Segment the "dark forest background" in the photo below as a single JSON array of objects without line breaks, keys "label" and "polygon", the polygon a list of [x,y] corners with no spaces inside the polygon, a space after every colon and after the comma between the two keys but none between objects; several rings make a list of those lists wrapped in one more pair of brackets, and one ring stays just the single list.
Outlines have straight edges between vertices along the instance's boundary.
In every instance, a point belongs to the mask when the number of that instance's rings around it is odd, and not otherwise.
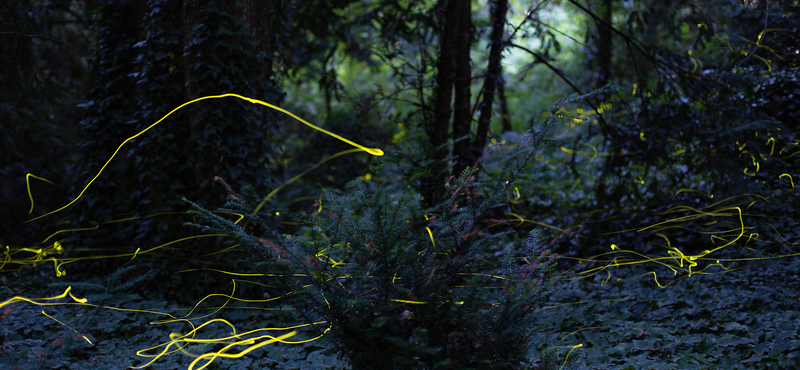
[{"label": "dark forest background", "polygon": [[[524,239],[537,227],[550,250],[565,258],[555,272],[575,277],[594,277],[592,257],[616,247],[646,256],[683,253],[738,263],[798,254],[800,198],[795,187],[800,181],[800,5],[796,1],[644,0],[463,1],[122,0],[94,1],[3,0],[0,11],[0,246],[7,249],[2,271],[8,296],[46,290],[54,274],[39,263],[12,258],[11,250],[46,247],[58,239],[74,262],[59,267],[78,282],[112,276],[130,259],[91,258],[98,255],[132,254],[197,233],[184,222],[199,222],[185,198],[205,209],[216,210],[240,194],[253,193],[258,200],[297,175],[350,146],[303,125],[281,113],[234,98],[207,100],[185,107],[144,135],[128,142],[94,179],[120,144],[185,102],[208,95],[235,93],[278,105],[317,125],[367,147],[384,149],[384,158],[356,152],[330,160],[284,188],[269,201],[273,220],[246,230],[281,235],[309,236],[307,220],[323,202],[323,191],[345,191],[354,179],[386,189],[387,198],[409,196],[405,222],[424,230],[429,215],[447,214],[453,188],[504,178],[508,181],[476,219],[487,227],[470,226],[463,234],[489,238],[500,232]],[[150,271],[131,292],[190,306],[208,286],[222,282],[203,270],[229,265],[216,251],[227,243],[221,238],[152,252],[138,268]],[[512,177],[501,164],[521,149],[532,135],[539,146]],[[72,202],[92,180],[91,186],[68,209],[30,221]],[[358,355],[338,350],[356,368]],[[655,263],[650,268],[671,275],[673,270]],[[196,269],[175,278],[174,271]],[[481,254],[499,253],[488,245]],[[467,191],[465,203],[479,196]]]}]

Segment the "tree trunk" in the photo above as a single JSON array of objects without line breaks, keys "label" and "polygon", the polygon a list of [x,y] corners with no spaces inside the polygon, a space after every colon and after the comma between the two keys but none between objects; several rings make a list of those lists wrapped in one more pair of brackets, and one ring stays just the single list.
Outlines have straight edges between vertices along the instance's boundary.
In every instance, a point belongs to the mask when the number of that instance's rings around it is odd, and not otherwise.
[{"label": "tree trunk", "polygon": [[611,76],[612,30],[606,25],[610,25],[612,20],[612,0],[602,0],[602,4],[596,9],[598,14],[606,24],[595,21],[597,27],[596,48],[596,64],[594,67],[594,85],[595,89],[601,88],[609,83]]},{"label": "tree trunk", "polygon": [[437,62],[437,70],[436,85],[434,93],[434,116],[432,122],[427,122],[425,126],[427,136],[432,150],[433,162],[429,167],[429,176],[425,178],[422,186],[423,206],[432,207],[437,203],[442,191],[441,177],[444,173],[448,151],[446,145],[449,132],[454,75],[455,49],[458,27],[458,3],[466,0],[447,0],[444,10],[444,25],[440,34],[440,50]]},{"label": "tree trunk", "polygon": [[498,92],[499,96],[500,108],[502,120],[502,132],[508,132],[513,130],[510,120],[510,113],[508,108],[507,97],[505,91],[505,81],[503,75],[502,67],[501,65],[500,78],[498,84]]},{"label": "tree trunk", "polygon": [[[245,0],[238,9],[236,17],[244,21],[252,33],[254,42],[253,54],[263,53],[267,56],[260,68],[252,72],[260,77],[264,81],[269,81],[271,90],[277,91],[278,89],[274,68],[275,63],[279,59],[278,40],[277,36],[282,26],[281,12],[283,11],[283,0]],[[263,106],[258,106],[257,110],[261,113],[262,119],[273,122],[277,119],[276,112]],[[266,132],[266,140],[272,140],[271,132]],[[279,105],[280,101],[270,101],[268,102]],[[243,40],[244,44],[249,40]]]},{"label": "tree trunk", "polygon": [[484,91],[483,100],[481,105],[477,131],[474,144],[475,155],[479,157],[486,144],[490,122],[491,122],[492,110],[496,87],[502,88],[502,69],[501,65],[502,55],[502,51],[504,46],[502,38],[506,21],[506,14],[508,10],[508,0],[497,0],[493,3],[491,16],[492,22],[492,29],[490,37],[491,43],[488,65],[484,85]]},{"label": "tree trunk", "polygon": [[456,163],[452,170],[452,175],[458,176],[463,170],[473,164],[475,157],[470,152],[470,140],[469,136],[471,129],[471,101],[470,92],[471,80],[470,53],[472,37],[471,32],[471,5],[469,0],[460,0],[447,5],[457,7],[454,11],[457,17],[454,60],[454,80],[455,94],[452,136],[453,144],[453,153]]},{"label": "tree trunk", "polygon": [[[612,31],[610,27],[612,19],[612,0],[601,0],[601,4],[594,9],[603,22],[595,20],[597,28],[595,49],[596,49],[594,70],[593,77],[595,89],[601,88],[609,83],[611,77],[612,37]],[[604,166],[595,187],[596,198],[600,204],[604,204],[609,201],[605,183],[608,175],[615,170],[614,161],[616,157],[610,156],[605,158]],[[603,133],[606,137],[611,136],[611,133],[603,130]],[[602,100],[606,98],[605,94],[597,99]],[[597,101],[595,105],[599,105],[601,101]],[[618,199],[610,199],[610,201],[618,201]],[[611,193],[617,193],[616,188]]]}]

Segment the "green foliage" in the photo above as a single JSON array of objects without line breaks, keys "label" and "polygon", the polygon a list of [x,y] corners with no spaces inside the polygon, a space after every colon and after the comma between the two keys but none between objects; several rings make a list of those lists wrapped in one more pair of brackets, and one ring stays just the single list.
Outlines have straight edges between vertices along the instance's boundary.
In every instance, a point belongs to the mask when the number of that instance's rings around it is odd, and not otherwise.
[{"label": "green foliage", "polygon": [[[576,333],[560,341],[563,336],[550,336],[550,343],[541,347],[543,351],[554,346],[584,345],[571,353],[568,368],[641,369],[723,369],[791,369],[800,366],[798,334],[800,330],[798,323],[798,264],[796,260],[774,260],[748,263],[738,270],[713,269],[710,275],[696,275],[679,281],[665,288],[659,288],[644,269],[616,270],[620,280],[602,284],[602,276],[565,285],[551,297],[553,306],[546,333]],[[567,350],[559,349],[562,361]]]},{"label": "green foliage", "polygon": [[[22,223],[28,206],[21,178],[27,171],[61,183],[74,174],[73,196],[90,181],[118,144],[184,102],[201,95],[236,92],[278,104],[282,99],[278,82],[295,82],[290,110],[350,139],[387,150],[387,157],[339,157],[284,189],[253,216],[254,207],[274,184],[343,149],[240,101],[210,101],[188,107],[126,146],[74,208],[71,224],[57,229],[100,226],[91,232],[54,234],[65,246],[65,255],[36,255],[63,267],[76,282],[56,281],[41,270],[10,271],[15,261],[2,262],[3,282],[9,295],[54,296],[69,287],[92,305],[38,306],[22,302],[0,308],[0,368],[120,368],[143,363],[135,352],[192,329],[184,322],[150,325],[165,316],[153,312],[186,312],[174,302],[196,302],[207,294],[231,292],[219,271],[253,274],[250,287],[236,286],[235,298],[280,297],[257,307],[230,306],[212,315],[232,322],[238,331],[312,323],[297,338],[324,338],[299,345],[273,343],[238,359],[220,359],[208,368],[425,368],[798,368],[797,262],[774,254],[796,254],[800,156],[798,152],[797,5],[786,2],[591,1],[545,2],[542,8],[509,11],[509,32],[503,36],[506,72],[484,72],[486,37],[497,19],[482,8],[472,10],[471,101],[482,102],[481,74],[506,81],[511,121],[520,128],[532,111],[571,91],[579,92],[550,111],[543,126],[521,133],[489,134],[497,142],[468,168],[450,177],[457,160],[447,122],[433,119],[440,37],[450,2],[269,1],[267,6],[253,0],[176,1],[40,2],[4,4],[2,31],[0,130],[0,179],[0,205],[5,213],[0,245],[19,243],[34,250],[8,256],[35,255],[35,243],[49,235]],[[691,254],[730,242],[730,246],[708,257],[740,259],[685,276],[663,289],[652,285],[653,272],[663,285],[674,271],[649,264],[671,246]],[[83,97],[80,139],[62,146],[76,120],[73,109],[86,77],[75,61],[85,55],[57,45],[60,38],[83,47],[90,36],[95,42],[91,91]],[[607,253],[611,244],[640,253],[630,264],[581,263],[597,250]],[[565,272],[590,275],[601,264],[608,274],[570,283],[553,278],[555,251],[568,256]],[[192,225],[203,234],[227,235],[178,242],[184,216],[174,216],[189,207],[180,198],[192,199]],[[530,224],[564,229],[586,224],[582,238],[551,239]],[[154,368],[185,369],[193,358],[176,355],[161,358]],[[449,140],[434,148],[425,135],[426,123],[435,122]],[[37,205],[65,198],[60,192],[43,195],[48,184],[32,182]],[[434,205],[419,201],[425,180],[440,193]],[[189,353],[214,352],[224,343],[189,345]],[[219,325],[202,334],[218,338],[231,334],[229,327]],[[599,26],[604,18],[616,31],[602,37]],[[549,131],[559,144],[539,150]],[[579,95],[609,80],[618,86]],[[227,204],[211,213],[224,199],[214,178],[227,189]],[[762,263],[742,261],[751,257],[774,258]],[[266,29],[257,20],[279,18]],[[610,8],[609,18],[590,12]],[[72,151],[81,163],[67,165]],[[237,195],[225,181],[245,190]],[[177,243],[145,253],[163,242]]]},{"label": "green foliage", "polygon": [[[544,137],[541,130],[529,134],[527,144],[519,155],[511,156],[497,178],[476,179],[477,164],[445,184],[449,196],[428,215],[424,215],[412,198],[385,184],[353,180],[344,192],[324,191],[317,208],[306,218],[290,216],[305,227],[298,236],[278,233],[275,223],[276,217],[287,218],[282,208],[267,207],[252,218],[247,217],[238,224],[194,205],[196,213],[207,221],[195,226],[206,232],[224,232],[243,260],[249,261],[251,272],[276,276],[270,285],[275,286],[283,304],[295,308],[307,322],[325,322],[318,330],[338,354],[342,356],[356,369],[413,368],[519,368],[525,363],[538,315],[534,309],[551,288],[548,282],[555,260],[535,232],[526,240],[516,239],[510,231],[487,235],[485,227],[500,222],[490,218],[491,210],[504,203],[509,185],[530,160]],[[251,214],[256,198],[247,195],[231,198],[221,212]],[[485,251],[501,245],[500,260],[487,259]],[[374,166],[371,175],[375,178],[386,177],[380,166]]]},{"label": "green foliage", "polygon": [[[185,312],[173,303],[126,292],[123,285],[107,279],[94,279],[69,285],[90,303],[103,307],[94,307],[77,305],[44,307],[45,313],[60,322],[44,316],[42,307],[22,304],[13,304],[0,309],[0,367],[11,369],[67,368],[72,369],[100,368],[105,369],[122,369],[142,365],[145,358],[138,356],[136,352],[166,340],[171,333],[191,330],[189,323],[173,322],[156,325],[157,321],[171,319],[156,312],[172,313]],[[233,359],[221,359],[212,364],[211,369],[343,369],[341,362],[334,357],[324,355],[325,350],[316,343],[301,345],[275,344],[265,347],[259,355]],[[278,326],[289,326],[297,323],[297,317],[286,310],[258,310],[238,309],[220,312],[216,316],[237,323],[237,329],[245,331],[258,329],[265,322]],[[193,359],[189,356],[174,355],[165,358],[149,368],[175,370],[186,370]],[[230,327],[222,326],[210,327],[201,334],[209,338],[230,336]],[[198,352],[216,349],[213,345],[194,345],[187,350]],[[137,275],[135,267],[116,275],[119,279]],[[54,291],[63,292],[66,284],[53,284]]]},{"label": "green foliage", "polygon": [[[797,45],[796,21],[796,4],[723,2],[711,12],[701,11],[689,2],[652,2],[633,4],[615,2],[615,12],[625,16],[611,21],[617,30],[611,43],[615,57],[611,72],[616,89],[602,97],[602,116],[580,119],[559,133],[564,148],[545,153],[544,160],[525,176],[524,200],[513,207],[516,214],[535,215],[535,220],[562,228],[585,223],[589,232],[583,241],[575,240],[565,253],[579,257],[607,251],[610,244],[622,242],[642,253],[661,252],[666,244],[653,241],[654,232],[629,232],[665,220],[666,215],[673,219],[691,214],[674,212],[679,206],[700,209],[714,205],[745,208],[744,224],[752,235],[759,235],[756,253],[794,253],[795,228],[784,226],[795,222],[797,198],[789,177],[796,178],[800,159],[792,149],[798,142],[796,52],[787,52],[789,44]],[[707,236],[723,230],[706,217],[682,223],[665,234],[680,248],[692,253],[713,248],[715,241]],[[582,49],[588,65],[594,64],[600,45]],[[585,16],[592,21],[585,31],[589,40],[597,35],[595,14]],[[578,87],[586,86],[579,75],[571,80]],[[759,47],[753,41],[767,26]],[[600,105],[600,99],[587,103],[593,111]],[[726,226],[739,227],[739,221],[731,218]]]}]

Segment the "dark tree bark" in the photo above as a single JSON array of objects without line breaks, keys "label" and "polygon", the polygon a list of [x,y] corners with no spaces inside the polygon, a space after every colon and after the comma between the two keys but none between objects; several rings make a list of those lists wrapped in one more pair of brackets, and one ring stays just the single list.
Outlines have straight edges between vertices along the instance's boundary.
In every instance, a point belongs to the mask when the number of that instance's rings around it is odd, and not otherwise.
[{"label": "dark tree bark", "polygon": [[434,93],[434,116],[432,122],[426,122],[425,128],[433,154],[433,162],[429,167],[429,177],[425,178],[421,189],[425,207],[431,207],[436,204],[441,193],[440,177],[444,172],[448,150],[446,146],[450,125],[451,107],[453,92],[455,54],[455,46],[457,42],[459,9],[458,3],[466,0],[447,0],[444,7],[444,24],[440,34],[440,51],[437,63],[437,70],[436,85]]},{"label": "dark tree bark", "polygon": [[[598,89],[608,84],[611,78],[612,38],[612,31],[610,26],[612,19],[612,0],[601,0],[601,3],[594,9],[599,17],[594,19],[597,27],[595,38],[595,64],[593,70],[594,89]],[[603,169],[599,178],[596,184],[595,191],[598,202],[605,202],[608,197],[606,186],[606,178],[614,168],[615,156],[610,156],[605,158]],[[604,131],[605,136],[611,136],[610,132]],[[605,99],[605,93],[600,99]],[[617,198],[612,195],[611,198]],[[599,105],[600,101],[595,104]],[[616,187],[613,192],[617,191]]]},{"label": "dark tree bark", "polygon": [[474,143],[475,155],[479,156],[486,144],[490,122],[491,122],[493,103],[496,89],[499,85],[502,89],[502,70],[501,63],[504,44],[502,38],[506,21],[506,14],[508,10],[508,4],[507,0],[496,0],[492,6],[492,29],[490,37],[491,43],[488,65],[484,85],[484,91],[483,100],[480,109],[477,132]]},{"label": "dark tree bark", "polygon": [[[243,20],[253,35],[254,40],[252,53],[256,55],[260,52],[266,55],[264,62],[259,68],[251,72],[261,77],[261,81],[269,81],[271,89],[277,93],[279,89],[274,70],[274,66],[279,59],[279,35],[284,24],[281,15],[284,10],[284,0],[245,0],[238,9],[237,18]],[[273,122],[277,119],[276,112],[263,106],[259,106],[255,109],[260,110],[262,119]],[[265,132],[265,140],[272,140],[272,132]],[[269,103],[278,104],[281,102],[276,100]],[[328,112],[330,103],[326,101]]]},{"label": "dark tree bark", "polygon": [[[232,92],[277,103],[277,88],[274,82],[273,64],[276,57],[282,0],[247,1],[222,0],[184,0],[182,8],[182,32],[184,83],[184,102],[204,96]],[[210,118],[217,106],[225,105],[226,109],[241,102],[218,102],[210,101],[199,105],[187,107],[186,115],[190,129],[187,141],[202,141],[207,147],[203,148],[187,145],[190,163],[195,163],[192,182],[195,188],[214,186],[213,178],[218,175],[222,176],[219,157],[212,159],[209,153],[225,147],[224,140],[205,140],[208,131],[215,132],[221,127]],[[257,115],[247,114],[241,111],[241,117],[247,117],[262,124],[275,116],[273,111],[261,106],[244,105],[246,111],[258,111]],[[215,28],[217,24],[231,30],[239,30],[236,20],[244,24],[249,34],[215,34]],[[265,143],[252,140],[248,143],[255,152],[266,153]],[[239,126],[234,124],[226,130],[226,135],[233,136]],[[270,131],[257,134],[266,141],[270,139]],[[245,134],[246,128],[236,134]],[[247,135],[251,140],[256,138],[252,135]],[[229,176],[228,181],[237,181]],[[255,58],[266,54],[266,58]],[[230,60],[236,61],[235,66]]]},{"label": "dark tree bark", "polygon": [[472,37],[471,30],[471,5],[469,0],[452,1],[449,6],[456,6],[455,12],[457,16],[454,63],[454,82],[455,92],[452,137],[453,142],[453,154],[456,158],[456,163],[453,169],[453,175],[458,176],[463,170],[474,162],[474,158],[470,152],[470,133],[472,116],[470,91],[471,79],[470,53]]},{"label": "dark tree bark", "polygon": [[[149,0],[146,5],[145,14],[135,21],[144,28],[133,52],[139,55],[128,62],[136,67],[134,73],[136,98],[136,128],[142,130],[181,104],[203,96],[234,93],[274,102],[274,85],[262,83],[273,71],[258,49],[275,44],[269,33],[269,16],[258,11],[262,8],[229,0]],[[180,198],[186,198],[211,208],[221,205],[225,197],[214,180],[217,175],[234,185],[248,184],[264,188],[270,176],[261,159],[269,155],[267,112],[259,110],[255,105],[229,98],[222,100],[207,100],[187,106],[132,143],[127,157],[135,162],[129,198],[133,204],[121,212],[135,212],[143,215],[155,212],[184,210],[187,206]],[[136,239],[144,243],[152,243],[174,238],[181,232],[177,218],[149,218],[137,223]]]},{"label": "dark tree bark", "polygon": [[245,22],[252,33],[254,38],[256,51],[264,52],[267,56],[267,60],[264,66],[259,71],[264,79],[268,80],[272,80],[274,76],[273,67],[278,49],[278,35],[282,24],[280,15],[283,10],[283,4],[282,0],[244,0],[238,10],[237,17]]},{"label": "dark tree bark", "polygon": [[[119,213],[128,212],[137,205],[131,194],[138,190],[137,184],[136,159],[126,155],[117,155],[106,167],[102,166],[123,140],[137,133],[135,122],[140,110],[136,103],[136,61],[139,54],[134,46],[139,41],[143,28],[141,21],[148,8],[140,1],[115,1],[106,3],[90,3],[97,8],[94,29],[97,37],[92,59],[92,77],[90,93],[84,96],[85,115],[79,123],[80,135],[76,145],[80,154],[77,175],[69,192],[73,200],[103,167],[103,175],[91,183],[91,188],[68,210],[71,223],[82,227],[101,226],[89,233],[76,233],[71,239],[71,244],[95,248],[116,248],[120,251],[130,245],[135,233],[129,223],[103,224],[115,219]],[[108,264],[97,263],[91,266],[92,272],[102,273]],[[124,149],[133,148],[135,142]],[[64,217],[56,213],[55,217]]]},{"label": "dark tree bark", "polygon": [[186,101],[193,99],[197,96],[197,85],[193,67],[194,61],[194,54],[187,50],[188,46],[192,43],[193,37],[193,26],[196,24],[199,17],[199,0],[184,0],[182,10],[182,31],[183,59],[184,76],[186,83],[184,93]]},{"label": "dark tree bark", "polygon": [[446,149],[438,148],[446,143],[451,113],[451,107],[454,77],[455,47],[457,35],[458,12],[455,3],[464,0],[448,0],[444,12],[444,26],[441,32],[440,41],[440,51],[437,63],[437,72],[434,102],[434,121],[426,126],[430,143],[435,149],[436,155],[435,159],[443,161],[446,157]]},{"label": "dark tree bark", "polygon": [[[422,187],[424,206],[430,207],[436,204],[442,192],[440,176],[445,174],[447,156],[449,151],[447,147],[448,135],[452,132],[451,138],[455,141],[452,153],[457,157],[454,173],[464,168],[464,163],[469,163],[469,138],[462,140],[457,139],[469,135],[471,122],[470,99],[470,89],[471,75],[469,55],[472,37],[471,32],[471,0],[447,0],[444,8],[438,8],[444,11],[444,24],[440,34],[440,51],[437,63],[437,82],[434,94],[434,121],[426,123],[426,132],[433,151],[433,163],[429,168],[430,176]],[[451,113],[453,116],[452,131],[450,121]]]},{"label": "dark tree bark", "polygon": [[[184,0],[183,4],[182,21],[183,30],[182,34],[185,78],[184,100],[189,101],[200,97],[198,82],[200,78],[197,74],[198,68],[196,67],[198,51],[193,45],[195,40],[194,27],[202,21],[201,7],[208,1],[202,0]],[[193,183],[197,188],[203,181],[202,165],[206,162],[204,150],[194,150],[190,151],[191,159],[191,163],[194,163],[193,170]],[[191,106],[187,113],[190,129],[188,138],[193,138],[200,137],[204,128],[201,124],[200,114],[201,110]]]},{"label": "dark tree bark", "polygon": [[602,3],[596,8],[598,15],[602,18],[603,22],[595,21],[597,27],[596,42],[596,53],[595,57],[596,61],[594,68],[594,88],[601,88],[609,83],[611,76],[612,31],[609,25],[611,24],[612,0],[602,0]]},{"label": "dark tree bark", "polygon": [[[141,19],[146,9],[138,1],[121,1],[110,5],[102,5],[98,7],[99,20],[95,26],[97,37],[92,63],[95,67],[92,72],[91,92],[85,97],[88,106],[84,117],[79,123],[81,135],[77,145],[81,150],[81,170],[71,192],[75,195],[94,177],[119,143],[137,132],[136,127],[130,124],[131,117],[136,115],[138,108],[130,93],[136,90],[135,78],[131,77],[135,71],[134,64],[138,53],[133,46],[137,42],[142,29]],[[79,215],[77,221],[86,224],[112,219],[114,213],[132,206],[130,194],[135,190],[135,174],[131,171],[133,160],[118,155],[104,171],[107,175],[94,182],[92,192],[95,201],[76,203],[75,212]]]},{"label": "dark tree bark", "polygon": [[508,108],[507,97],[505,91],[505,81],[502,74],[502,66],[501,68],[501,74],[498,83],[498,89],[500,108],[502,120],[502,131],[505,132],[512,131],[513,129],[510,120],[510,113]]}]

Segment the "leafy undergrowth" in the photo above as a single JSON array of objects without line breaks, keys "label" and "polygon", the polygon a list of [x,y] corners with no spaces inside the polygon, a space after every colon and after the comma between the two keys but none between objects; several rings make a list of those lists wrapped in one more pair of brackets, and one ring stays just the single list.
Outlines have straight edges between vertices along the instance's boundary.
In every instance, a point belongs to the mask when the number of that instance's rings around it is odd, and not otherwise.
[{"label": "leafy undergrowth", "polygon": [[[547,367],[540,360],[537,368],[560,368],[577,369],[800,369],[800,260],[793,258],[744,263],[735,271],[713,270],[711,275],[693,275],[660,289],[647,271],[630,268],[612,270],[612,281],[602,284],[606,275],[561,284],[561,289],[552,295],[542,327],[540,341],[532,356],[546,355],[550,360]],[[152,321],[164,319],[162,315],[79,306],[34,306],[23,302],[5,307],[0,313],[0,369],[121,369],[144,364],[148,359],[136,355],[136,351],[167,342],[171,332],[186,332],[188,325],[181,322],[153,326]],[[299,345],[268,345],[238,359],[218,359],[207,369],[343,369],[342,361],[326,353],[323,340]],[[270,325],[290,324],[296,318],[288,310],[231,309],[216,314],[235,324],[240,332]],[[94,303],[105,298],[113,306],[178,314],[186,311],[165,302],[153,302],[133,294],[116,294],[113,298],[76,293]],[[186,369],[194,358],[178,353],[158,359],[149,369]],[[231,330],[221,324],[203,336],[225,336]],[[186,350],[191,353],[201,353],[214,349],[190,346]],[[66,324],[69,328],[42,314],[42,310]],[[94,345],[90,344],[76,333],[84,334]],[[662,284],[670,277],[659,274]]]},{"label": "leafy undergrowth", "polygon": [[[548,343],[539,350],[557,347],[562,361],[571,346],[583,344],[571,352],[565,368],[586,369],[800,369],[800,261],[795,258],[744,263],[740,270],[726,272],[718,268],[707,272],[720,272],[709,275],[695,275],[679,280],[665,288],[659,288],[650,274],[643,270],[621,269],[612,271],[612,282],[601,284],[607,274],[597,275],[594,281],[587,279],[567,284],[552,296],[554,309],[541,332],[548,333]],[[673,276],[664,274],[659,277],[661,284]]]},{"label": "leafy undergrowth", "polygon": [[[187,322],[177,322],[154,325],[153,321],[169,319],[161,314],[117,310],[76,305],[34,306],[23,302],[7,306],[0,313],[0,369],[125,369],[146,364],[152,357],[137,356],[137,351],[157,346],[169,341],[170,334],[176,332],[185,333],[192,329]],[[275,344],[266,346],[238,359],[216,359],[207,369],[343,369],[342,362],[337,358],[328,355],[320,340],[302,344]],[[223,318],[234,324],[239,333],[261,328],[287,326],[298,323],[296,316],[288,309],[241,309],[231,308],[194,322],[195,326],[213,318]],[[186,307],[179,308],[173,304],[144,300],[136,294],[117,294],[107,304],[127,309],[166,312],[178,317],[188,312]],[[162,357],[146,368],[155,370],[187,369],[195,358],[178,352]],[[210,325],[195,338],[228,337],[232,333],[227,325]],[[194,344],[183,349],[188,353],[200,354],[220,349],[221,345]],[[96,303],[105,297],[98,295],[80,296],[76,290],[76,295]],[[63,325],[43,315],[42,308],[48,315],[60,321]],[[198,369],[205,362],[201,361],[193,368]],[[164,347],[147,354],[158,354]],[[81,335],[89,339],[94,345],[89,344]],[[304,336],[302,333],[292,339]]]}]

